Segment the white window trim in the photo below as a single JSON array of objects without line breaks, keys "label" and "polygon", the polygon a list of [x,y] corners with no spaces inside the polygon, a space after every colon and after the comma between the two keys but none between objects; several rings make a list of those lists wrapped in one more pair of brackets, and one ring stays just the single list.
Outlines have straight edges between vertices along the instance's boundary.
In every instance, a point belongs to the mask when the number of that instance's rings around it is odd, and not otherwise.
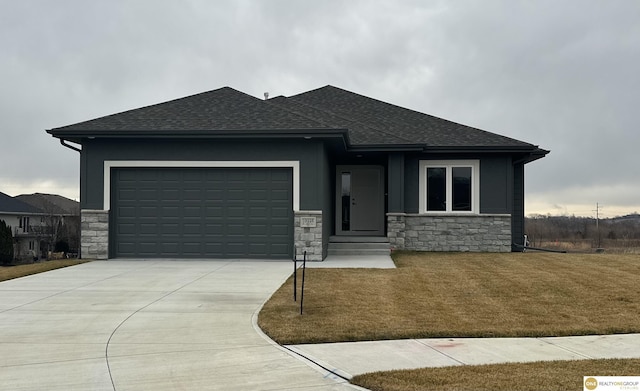
[{"label": "white window trim", "polygon": [[293,174],[293,212],[299,211],[300,205],[300,161],[151,161],[121,160],[104,160],[104,184],[103,201],[104,210],[110,210],[111,178],[111,168],[178,168],[292,168]]},{"label": "white window trim", "polygon": [[[479,214],[480,196],[480,165],[479,160],[419,160],[419,213],[424,214]],[[446,167],[448,174],[452,167],[471,167],[472,171],[472,184],[471,189],[472,207],[471,211],[427,211],[427,204],[426,200],[427,190],[427,167]],[[446,199],[447,209],[451,208],[452,202],[451,182],[452,180],[451,175],[447,175],[446,193],[447,201]]]}]

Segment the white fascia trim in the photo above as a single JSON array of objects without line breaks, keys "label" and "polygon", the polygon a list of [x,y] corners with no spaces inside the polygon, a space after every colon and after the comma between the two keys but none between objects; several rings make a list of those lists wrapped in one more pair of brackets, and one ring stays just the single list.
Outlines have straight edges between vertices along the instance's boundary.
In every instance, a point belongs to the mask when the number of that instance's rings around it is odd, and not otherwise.
[{"label": "white fascia trim", "polygon": [[104,210],[110,210],[110,200],[111,168],[161,168],[165,167],[176,168],[292,168],[293,174],[293,208],[294,212],[299,211],[300,205],[300,161],[152,161],[146,160],[142,161],[128,160],[104,160],[104,191],[103,195],[104,199]]},{"label": "white fascia trim", "polygon": [[[444,215],[459,214],[479,214],[480,206],[480,164],[479,160],[419,160],[419,213],[424,214]],[[468,212],[456,211],[427,211],[426,199],[427,177],[426,179],[427,167],[446,167],[448,171],[453,167],[472,167],[472,210]],[[450,175],[447,175],[447,206],[451,206],[451,180]]]}]

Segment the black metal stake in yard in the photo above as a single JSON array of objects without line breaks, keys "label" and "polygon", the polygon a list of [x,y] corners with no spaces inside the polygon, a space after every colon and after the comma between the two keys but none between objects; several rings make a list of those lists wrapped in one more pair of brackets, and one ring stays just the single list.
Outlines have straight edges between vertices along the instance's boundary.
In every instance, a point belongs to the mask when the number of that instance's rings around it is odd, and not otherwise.
[{"label": "black metal stake in yard", "polygon": [[303,310],[304,290],[305,279],[306,263],[306,250],[303,255],[303,263],[302,274],[301,293],[300,313],[301,316],[303,314]]},{"label": "black metal stake in yard", "polygon": [[293,294],[294,302],[297,301],[297,260],[295,250],[294,248],[293,265],[294,265],[293,280]]}]

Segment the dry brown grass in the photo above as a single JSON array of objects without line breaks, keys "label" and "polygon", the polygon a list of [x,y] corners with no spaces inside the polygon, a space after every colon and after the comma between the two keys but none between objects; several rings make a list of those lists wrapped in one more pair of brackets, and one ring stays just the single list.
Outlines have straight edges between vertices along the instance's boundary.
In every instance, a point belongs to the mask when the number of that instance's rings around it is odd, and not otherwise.
[{"label": "dry brown grass", "polygon": [[640,365],[640,359],[619,360],[590,360],[541,362],[521,364],[501,364],[473,366],[435,368],[426,368],[414,370],[379,372],[355,376],[351,382],[374,391],[425,391],[436,390],[440,391],[469,390],[481,391],[485,390],[500,391],[528,390],[553,391],[578,390],[583,389],[583,376],[637,376]]},{"label": "dry brown grass", "polygon": [[38,263],[13,266],[6,266],[0,267],[0,281],[3,281],[26,276],[56,269],[75,265],[87,262],[86,260],[66,259],[61,260],[55,260]]},{"label": "dry brown grass", "polygon": [[394,255],[398,269],[385,270],[363,269],[307,269],[304,315],[299,315],[299,304],[292,301],[292,281],[288,281],[272,296],[259,315],[259,326],[272,338],[282,344],[435,337],[474,337],[557,336],[640,332],[640,292],[637,288],[637,279],[640,274],[640,256],[603,254],[555,254],[530,252],[526,253],[484,254],[454,253],[402,253]]}]

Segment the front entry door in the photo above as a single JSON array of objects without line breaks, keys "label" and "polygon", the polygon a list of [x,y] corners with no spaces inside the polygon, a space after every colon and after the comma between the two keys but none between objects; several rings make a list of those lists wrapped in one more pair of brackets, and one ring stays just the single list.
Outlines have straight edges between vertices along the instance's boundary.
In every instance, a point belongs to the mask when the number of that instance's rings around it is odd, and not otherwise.
[{"label": "front entry door", "polygon": [[384,167],[378,166],[361,165],[363,166],[337,166],[336,179],[336,235],[384,235]]}]

